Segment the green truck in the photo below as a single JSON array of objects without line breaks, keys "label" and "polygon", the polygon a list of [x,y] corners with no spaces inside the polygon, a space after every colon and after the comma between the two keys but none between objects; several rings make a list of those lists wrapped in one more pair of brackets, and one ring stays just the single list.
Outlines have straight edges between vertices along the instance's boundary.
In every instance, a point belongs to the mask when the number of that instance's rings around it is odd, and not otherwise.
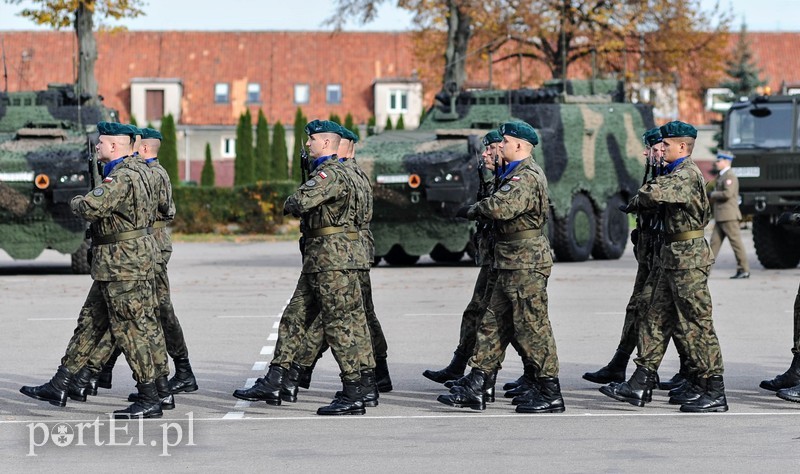
[{"label": "green truck", "polygon": [[36,259],[46,248],[71,255],[71,268],[76,273],[88,273],[90,269],[87,259],[86,223],[70,211],[69,202],[74,195],[85,194],[91,189],[90,166],[96,136],[93,132],[98,121],[113,119],[113,112],[101,106],[88,105],[88,96],[77,96],[72,85],[49,85],[48,90],[0,93],[0,247],[14,259]]},{"label": "green truck", "polygon": [[796,210],[800,203],[800,138],[798,131],[798,103],[800,95],[777,95],[773,96],[757,96],[733,104],[726,114],[723,129],[723,143],[725,148],[734,154],[732,168],[739,180],[740,208],[743,214],[752,215],[754,247],[760,263],[767,269],[794,268],[800,263],[800,235],[795,228],[776,224],[777,219],[782,212]]},{"label": "green truck", "polygon": [[623,102],[622,83],[610,80],[591,81],[555,81],[540,89],[466,91],[452,94],[440,93],[417,130],[386,132],[367,138],[357,151],[357,159],[372,180],[374,197],[374,214],[371,226],[375,240],[376,259],[381,257],[389,264],[414,264],[421,255],[429,254],[433,260],[440,262],[457,261],[472,250],[470,240],[475,225],[453,216],[460,207],[475,202],[479,185],[478,162],[481,151],[480,138],[506,121],[523,120],[534,126],[541,139],[533,155],[547,173],[551,211],[548,235],[558,261],[584,261],[591,256],[597,259],[615,259],[621,256],[628,241],[629,227],[627,216],[618,210],[640,187],[644,171],[642,133],[654,125],[651,106]]}]

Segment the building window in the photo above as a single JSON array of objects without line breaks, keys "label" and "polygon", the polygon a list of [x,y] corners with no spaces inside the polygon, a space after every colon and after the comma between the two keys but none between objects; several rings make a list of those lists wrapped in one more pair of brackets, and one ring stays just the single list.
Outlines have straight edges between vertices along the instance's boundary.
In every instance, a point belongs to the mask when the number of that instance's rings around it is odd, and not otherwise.
[{"label": "building window", "polygon": [[247,103],[261,103],[260,90],[260,84],[254,83],[248,83],[247,88]]},{"label": "building window", "polygon": [[337,104],[341,103],[342,95],[341,84],[328,84],[326,88],[326,102],[329,104]]},{"label": "building window", "polygon": [[221,157],[226,158],[230,158],[235,157],[236,153],[235,149],[236,145],[236,138],[229,138],[223,137],[221,143]]},{"label": "building window", "polygon": [[388,112],[393,113],[404,113],[408,111],[408,91],[404,90],[391,90],[389,93],[389,103]]},{"label": "building window", "polygon": [[295,104],[307,104],[309,101],[310,92],[310,88],[309,84],[295,84],[294,89],[294,100]]},{"label": "building window", "polygon": [[229,84],[225,83],[215,83],[215,103],[229,103]]},{"label": "building window", "polygon": [[164,90],[148,90],[145,90],[145,120],[148,122],[160,121],[164,115]]}]

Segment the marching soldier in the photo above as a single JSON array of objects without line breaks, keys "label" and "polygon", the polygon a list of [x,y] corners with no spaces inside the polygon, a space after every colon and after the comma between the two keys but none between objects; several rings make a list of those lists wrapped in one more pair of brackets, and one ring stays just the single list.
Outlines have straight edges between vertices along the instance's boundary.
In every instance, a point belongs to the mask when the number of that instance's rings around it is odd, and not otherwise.
[{"label": "marching soldier", "polygon": [[162,417],[161,403],[155,384],[157,373],[150,337],[160,330],[155,314],[154,279],[156,245],[151,234],[155,208],[155,197],[150,186],[148,172],[133,155],[132,145],[136,131],[132,126],[100,121],[97,126],[100,137],[97,147],[98,158],[104,165],[102,182],[85,196],[76,196],[70,204],[73,211],[92,223],[92,277],[94,281],[80,314],[78,323],[57,373],[49,382],[37,387],[25,386],[20,390],[23,394],[59,406],[65,406],[70,382],[78,371],[85,368],[91,352],[109,328],[129,363],[139,392],[139,399],[127,408],[113,412],[116,418],[151,417]]},{"label": "marching soldier", "polygon": [[718,175],[715,181],[715,188],[710,194],[715,224],[714,225],[710,244],[715,258],[717,257],[723,241],[727,237],[733,250],[737,263],[737,271],[730,279],[746,279],[750,277],[749,264],[746,251],[742,239],[739,224],[742,218],[738,201],[738,180],[731,166],[734,155],[718,152],[715,166],[718,171]]},{"label": "marching soldier", "polygon": [[558,361],[555,342],[547,312],[547,293],[546,288],[552,265],[549,243],[543,232],[549,209],[546,177],[542,169],[533,161],[532,152],[539,139],[535,130],[525,122],[509,122],[500,127],[499,133],[504,137],[499,146],[501,156],[507,165],[496,192],[491,196],[469,207],[459,210],[459,215],[472,219],[480,217],[495,221],[494,267],[498,274],[489,304],[479,326],[475,351],[469,363],[473,370],[460,383],[452,387],[450,394],[439,396],[438,401],[451,406],[485,410],[485,390],[492,382],[491,374],[499,369],[506,347],[514,337],[535,368],[537,374],[534,388],[529,391],[527,401],[517,406],[516,411],[522,413],[552,413],[565,411],[558,376]]},{"label": "marching soldier", "polygon": [[609,397],[641,407],[651,401],[657,371],[674,328],[685,338],[689,369],[688,381],[675,399],[682,399],[681,412],[706,412],[727,411],[728,407],[724,390],[722,357],[712,318],[712,303],[707,281],[713,258],[710,247],[704,236],[704,229],[710,218],[710,208],[701,172],[690,158],[697,133],[695,127],[682,122],[674,121],[660,127],[667,173],[657,177],[644,185],[628,206],[631,211],[658,209],[664,240],[659,256],[659,273],[648,309],[639,325],[639,356],[635,361],[637,369],[628,381],[601,387],[600,391]]}]

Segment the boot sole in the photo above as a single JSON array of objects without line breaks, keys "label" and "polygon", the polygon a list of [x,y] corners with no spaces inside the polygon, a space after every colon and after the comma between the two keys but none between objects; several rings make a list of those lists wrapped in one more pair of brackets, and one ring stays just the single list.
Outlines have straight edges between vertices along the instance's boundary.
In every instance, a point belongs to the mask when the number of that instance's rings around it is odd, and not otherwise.
[{"label": "boot sole", "polygon": [[322,413],[318,411],[317,410],[317,415],[324,416],[331,416],[352,415],[364,415],[366,412],[366,410],[362,408],[363,409],[352,411],[348,411],[336,413]]},{"label": "boot sole", "polygon": [[787,396],[780,393],[776,393],[777,397],[787,401],[796,403],[800,403],[800,398],[792,397]]},{"label": "boot sole", "polygon": [[371,407],[373,408],[378,406],[379,404],[380,403],[376,400],[377,401],[365,402],[364,401],[364,406],[367,407]]},{"label": "boot sole", "polygon": [[248,401],[258,402],[259,401],[263,401],[270,405],[276,406],[281,405],[281,399],[276,399],[278,400],[260,398],[252,397],[247,397],[238,395],[235,393],[233,393],[233,397],[243,400]]},{"label": "boot sole", "polygon": [[443,404],[457,408],[469,408],[473,410],[480,411],[484,411],[485,407],[478,404],[468,404],[458,403],[452,402],[443,398],[443,396],[441,396],[436,400]]},{"label": "boot sole", "polygon": [[132,416],[128,414],[119,414],[115,413],[114,415],[114,419],[119,419],[136,420],[141,418],[148,419],[157,418],[161,418],[163,417],[163,413],[161,413],[145,416],[144,417],[140,416]]},{"label": "boot sole", "polygon": [[62,401],[55,401],[51,399],[48,399],[31,394],[24,392],[21,388],[19,392],[31,398],[42,401],[46,401],[52,405],[59,407],[65,407],[66,405],[66,401],[60,402]]},{"label": "boot sole", "polygon": [[582,378],[590,382],[604,385],[612,383],[620,383],[626,380],[624,377],[620,378],[600,378],[596,377],[588,376],[588,374],[583,374]]},{"label": "boot sole", "polygon": [[297,402],[297,398],[295,395],[294,397],[290,396],[283,396],[283,395],[280,397],[282,401],[283,401],[291,403],[295,403]]},{"label": "boot sole", "polygon": [[538,410],[520,409],[524,406],[523,405],[517,406],[516,411],[518,413],[529,414],[552,413],[561,413],[565,412],[565,407],[551,408],[542,410]]},{"label": "boot sole", "polygon": [[727,405],[711,408],[706,409],[698,408],[697,409],[693,408],[689,408],[684,405],[680,408],[680,412],[689,413],[703,413],[722,412],[726,412],[730,409]]}]

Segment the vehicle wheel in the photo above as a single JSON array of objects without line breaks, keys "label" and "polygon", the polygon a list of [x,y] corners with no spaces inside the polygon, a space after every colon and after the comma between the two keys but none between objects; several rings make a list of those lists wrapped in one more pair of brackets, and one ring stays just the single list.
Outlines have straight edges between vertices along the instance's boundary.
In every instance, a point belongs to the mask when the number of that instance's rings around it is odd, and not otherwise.
[{"label": "vehicle wheel", "polygon": [[463,257],[465,252],[463,251],[454,252],[448,251],[442,244],[437,244],[434,248],[430,253],[430,257],[435,261],[441,263],[452,263],[460,261]]},{"label": "vehicle wheel", "polygon": [[795,268],[800,262],[800,236],[779,226],[772,224],[769,216],[761,216],[753,217],[753,237],[754,245],[759,262],[767,269],[778,269]]},{"label": "vehicle wheel", "polygon": [[374,256],[373,262],[372,263],[372,267],[378,266],[382,258],[381,256]]},{"label": "vehicle wheel", "polygon": [[90,248],[90,243],[86,240],[84,240],[78,250],[71,255],[71,268],[74,274],[91,274],[91,266],[88,261],[88,252]]},{"label": "vehicle wheel", "polygon": [[387,263],[391,265],[406,266],[414,265],[418,260],[419,256],[408,255],[399,245],[394,245],[390,250],[383,258]]},{"label": "vehicle wheel", "polygon": [[563,262],[578,261],[584,261],[588,259],[594,245],[596,227],[594,210],[591,202],[585,194],[575,194],[570,209],[564,219],[553,219],[553,230],[555,237],[553,244],[553,249],[558,260]]},{"label": "vehicle wheel", "polygon": [[626,204],[620,195],[614,195],[608,201],[605,210],[597,214],[595,242],[592,251],[592,256],[596,259],[617,259],[621,257],[624,252],[628,240],[629,230],[629,220],[627,214],[618,210],[620,206]]}]

